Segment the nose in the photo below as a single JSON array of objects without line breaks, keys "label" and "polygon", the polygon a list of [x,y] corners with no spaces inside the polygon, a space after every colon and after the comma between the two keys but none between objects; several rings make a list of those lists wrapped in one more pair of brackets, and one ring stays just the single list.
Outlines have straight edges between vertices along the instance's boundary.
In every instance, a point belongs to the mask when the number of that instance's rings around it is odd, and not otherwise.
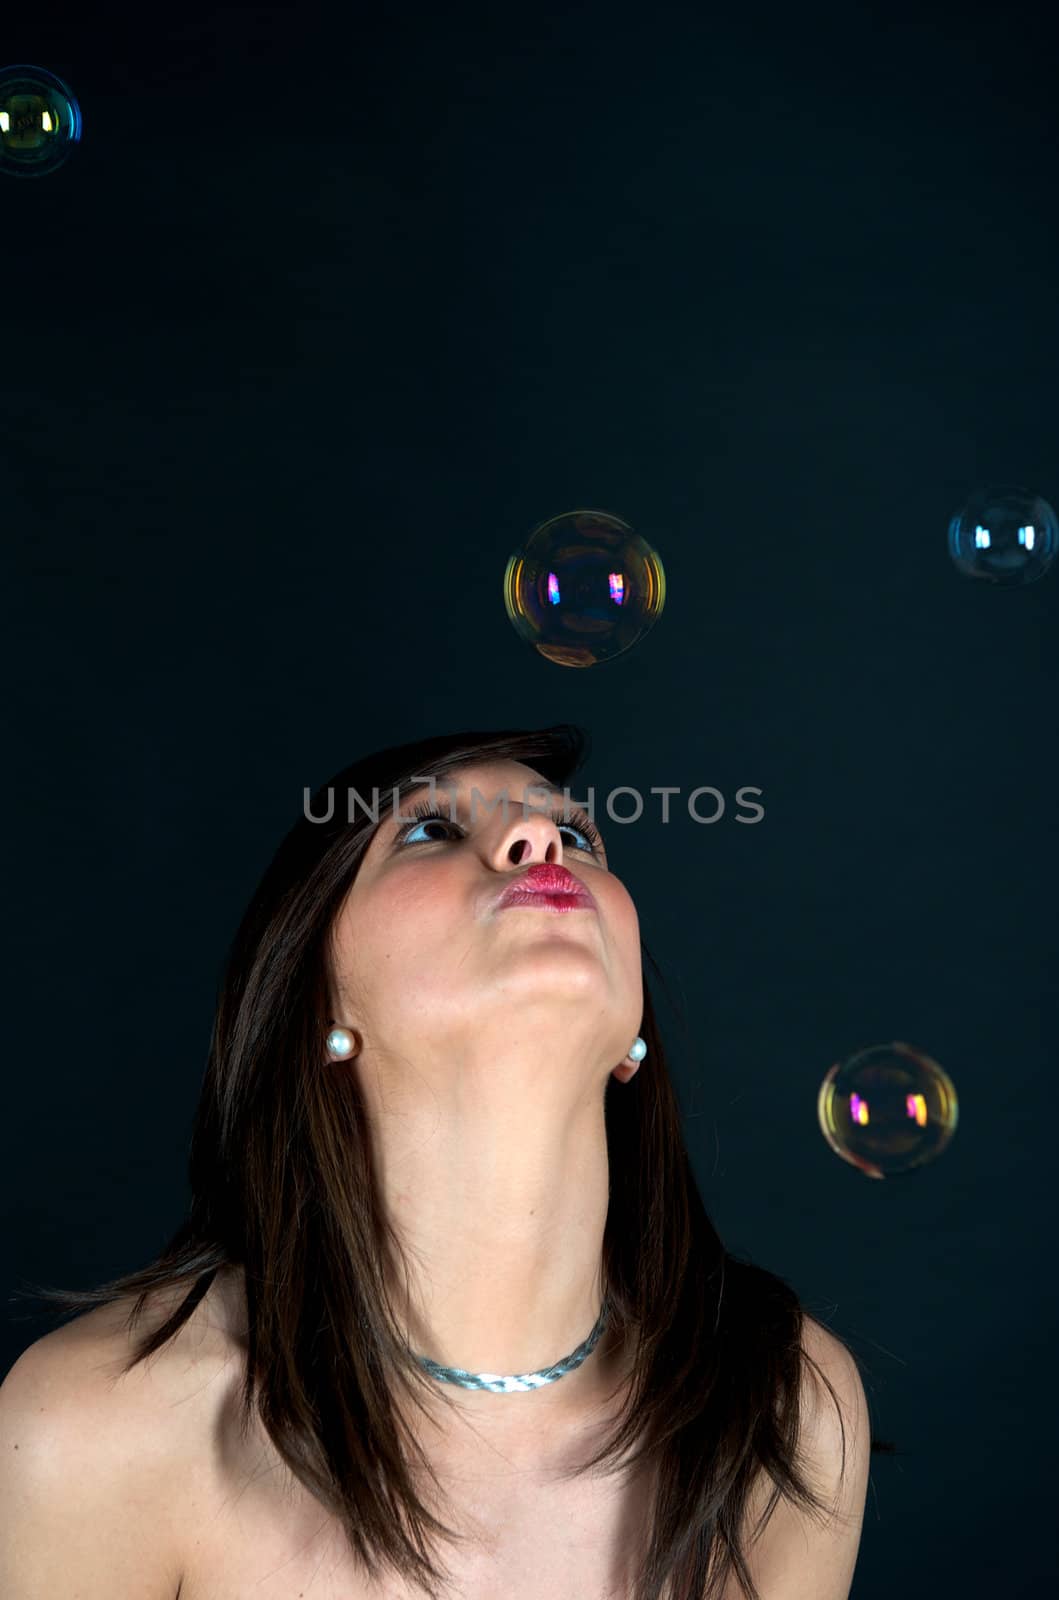
[{"label": "nose", "polygon": [[495,850],[495,864],[501,869],[512,866],[527,866],[539,863],[558,865],[563,864],[563,850],[561,833],[555,821],[545,813],[528,809],[523,813],[521,803],[517,801],[512,808],[518,814],[511,818],[502,831]]}]

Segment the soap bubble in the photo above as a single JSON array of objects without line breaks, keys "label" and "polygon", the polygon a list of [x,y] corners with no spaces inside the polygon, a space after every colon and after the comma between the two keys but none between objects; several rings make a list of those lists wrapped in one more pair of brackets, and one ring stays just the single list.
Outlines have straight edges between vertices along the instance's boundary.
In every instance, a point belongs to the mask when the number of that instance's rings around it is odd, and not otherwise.
[{"label": "soap bubble", "polygon": [[830,1068],[820,1087],[817,1105],[818,1120],[825,1138],[834,1152],[871,1178],[897,1177],[931,1161],[945,1149],[954,1134],[958,1119],[958,1102],[954,1085],[944,1069],[928,1056],[905,1043],[895,1042],[861,1050]]},{"label": "soap bubble", "polygon": [[1051,505],[1025,488],[1005,484],[976,491],[949,524],[948,541],[950,554],[958,569],[966,576],[1008,586],[1028,584],[1041,577],[1051,564],[1059,547],[1059,523]]},{"label": "soap bubble", "polygon": [[503,585],[505,607],[515,630],[549,660],[568,667],[588,667],[616,657],[642,638],[660,616],[665,602],[665,576],[661,559],[651,546],[622,519],[602,511],[582,510],[556,516],[538,526],[507,562]]},{"label": "soap bubble", "polygon": [[69,88],[58,76],[39,66],[22,64],[0,68],[0,171],[16,176],[39,176],[52,172],[64,162],[81,135],[81,111]]}]

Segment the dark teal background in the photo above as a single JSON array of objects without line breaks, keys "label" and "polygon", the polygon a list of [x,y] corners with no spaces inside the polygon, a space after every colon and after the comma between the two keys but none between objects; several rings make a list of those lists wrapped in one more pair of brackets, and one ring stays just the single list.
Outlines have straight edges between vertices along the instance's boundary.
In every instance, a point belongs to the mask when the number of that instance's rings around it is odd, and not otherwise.
[{"label": "dark teal background", "polygon": [[[782,1274],[862,1357],[875,1432],[900,1450],[874,1459],[853,1600],[1041,1596],[1054,1579],[1054,1162],[1057,605],[1059,569],[1020,591],[967,581],[946,554],[947,521],[981,484],[1020,482],[1059,508],[1055,21],[1047,7],[653,5],[434,5],[62,14],[45,3],[3,20],[0,55],[58,71],[81,100],[84,138],[63,168],[41,180],[0,179],[3,403],[0,454],[9,645],[8,957],[2,1161],[3,1283],[91,1284],[145,1262],[183,1217],[187,1146],[225,944],[272,849],[314,786],[367,749],[449,729],[582,723],[596,742],[585,786],[716,785],[729,809],[712,827],[650,801],[639,823],[598,820],[685,1016],[672,1051],[703,1199],[729,1247]],[[581,506],[621,515],[660,550],[670,586],[665,614],[639,646],[598,670],[563,670],[519,642],[500,601],[505,560],[539,521]],[[831,1153],[816,1126],[816,1089],[832,1061],[898,1038],[942,1062],[960,1093],[960,1128],[943,1158],[912,1176],[873,1184]],[[1,1370],[51,1323],[10,1309]],[[764,821],[735,823],[739,786],[761,787]]]}]

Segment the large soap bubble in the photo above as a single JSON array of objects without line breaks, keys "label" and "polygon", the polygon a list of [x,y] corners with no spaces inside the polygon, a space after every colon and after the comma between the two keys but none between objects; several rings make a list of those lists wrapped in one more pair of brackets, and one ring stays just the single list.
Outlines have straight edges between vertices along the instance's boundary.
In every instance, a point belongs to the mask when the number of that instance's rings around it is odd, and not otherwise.
[{"label": "large soap bubble", "polygon": [[1059,523],[1051,505],[1028,489],[1010,485],[986,487],[975,492],[950,523],[948,537],[950,556],[964,576],[1007,586],[1027,584],[1041,577],[1051,564],[1059,548]]},{"label": "large soap bubble", "polygon": [[935,1159],[950,1142],[958,1123],[958,1100],[952,1080],[936,1061],[906,1043],[894,1042],[861,1050],[830,1068],[819,1089],[817,1109],[820,1128],[833,1151],[872,1179],[904,1174]]},{"label": "large soap bubble", "polygon": [[81,111],[69,87],[56,75],[39,66],[21,64],[0,68],[0,171],[18,177],[47,175],[61,165],[81,136]]},{"label": "large soap bubble", "polygon": [[642,638],[661,614],[665,600],[665,573],[658,553],[622,519],[602,511],[582,510],[554,517],[539,525],[508,561],[503,584],[505,607],[515,630],[546,658],[566,667],[590,667],[617,656]]}]

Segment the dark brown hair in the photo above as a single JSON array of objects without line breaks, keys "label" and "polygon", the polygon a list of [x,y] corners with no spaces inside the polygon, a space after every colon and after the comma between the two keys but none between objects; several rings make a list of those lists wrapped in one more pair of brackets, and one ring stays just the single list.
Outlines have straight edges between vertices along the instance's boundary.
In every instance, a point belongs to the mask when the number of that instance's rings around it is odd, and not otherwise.
[{"label": "dark brown hair", "polygon": [[[418,1497],[401,1439],[430,1471],[394,1403],[430,1383],[401,1339],[384,1286],[384,1250],[401,1262],[400,1243],[382,1213],[374,1182],[366,1116],[351,1073],[322,1070],[324,1034],[331,1023],[330,931],[378,822],[361,808],[351,821],[344,801],[352,790],[369,805],[376,790],[383,811],[430,777],[473,762],[514,761],[527,765],[554,787],[566,788],[588,752],[587,734],[565,724],[534,732],[461,733],[384,750],[352,764],[322,786],[280,845],[247,908],[228,954],[190,1147],[191,1208],[184,1222],[154,1262],[93,1290],[34,1288],[29,1293],[73,1313],[135,1294],[130,1330],[155,1290],[188,1286],[181,1303],[153,1333],[140,1338],[124,1369],[130,1370],[177,1335],[224,1266],[244,1269],[248,1330],[241,1416],[246,1429],[255,1408],[283,1462],[344,1527],[352,1549],[374,1580],[385,1563],[436,1599],[441,1578],[425,1532],[460,1540]],[[733,1567],[751,1600],[759,1600],[740,1548],[749,1491],[762,1468],[774,1482],[762,1524],[782,1495],[818,1520],[827,1508],[799,1471],[799,1396],[805,1361],[801,1302],[783,1279],[727,1252],[703,1207],[683,1140],[681,1117],[646,979],[658,967],[643,946],[645,1068],[616,1090],[608,1078],[605,1113],[611,1191],[600,1265],[620,1348],[635,1352],[628,1398],[602,1448],[564,1477],[626,1462],[646,1462],[658,1472],[651,1536],[636,1577],[636,1600],[659,1600],[665,1586],[680,1600],[717,1600]]]}]

